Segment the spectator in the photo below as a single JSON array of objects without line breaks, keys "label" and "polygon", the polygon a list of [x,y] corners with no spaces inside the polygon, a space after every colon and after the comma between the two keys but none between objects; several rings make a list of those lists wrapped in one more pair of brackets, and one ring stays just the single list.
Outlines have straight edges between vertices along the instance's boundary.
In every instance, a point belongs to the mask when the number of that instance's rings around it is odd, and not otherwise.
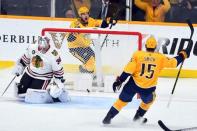
[{"label": "spectator", "polygon": [[0,0],[0,14],[3,15],[7,15],[7,12],[5,8],[5,1],[2,1]]},{"label": "spectator", "polygon": [[65,17],[66,16],[66,12],[69,10],[72,10],[71,5],[71,0],[57,0],[55,3],[55,16],[58,17]]},{"label": "spectator", "polygon": [[170,0],[171,8],[169,11],[166,15],[165,21],[170,22],[175,22],[179,21],[180,14],[179,16],[180,9],[179,4],[179,0]]},{"label": "spectator", "polygon": [[[179,2],[180,12],[179,11],[180,20],[179,22],[185,22],[187,18],[192,18],[192,11],[191,13],[192,9],[192,6],[190,0],[179,0]],[[181,12],[181,15],[180,13]]]},{"label": "spectator", "polygon": [[173,0],[169,1],[171,2],[171,10],[170,10],[168,15],[167,13],[166,21],[173,22],[185,22],[185,19],[189,18],[192,19],[193,15],[192,10],[193,6],[192,8],[192,4],[190,0]]},{"label": "spectator", "polygon": [[142,10],[135,5],[133,0],[132,3],[132,21],[145,21],[145,16],[144,18],[145,14],[144,10]]},{"label": "spectator", "polygon": [[151,22],[163,22],[165,18],[166,13],[168,12],[170,8],[170,4],[168,0],[163,0],[163,5],[160,0],[152,0],[149,2],[145,2],[141,0],[135,0],[135,5],[142,10],[146,11],[145,12],[145,20]]},{"label": "spectator", "polygon": [[192,13],[191,17],[192,16],[191,20],[193,21],[191,22],[197,23],[197,18],[196,20],[197,16],[197,12],[196,14],[197,10],[197,0],[190,0],[192,7],[191,15]]},{"label": "spectator", "polygon": [[[86,7],[91,11],[89,12],[91,17],[97,19],[101,19],[102,5],[103,2],[104,4],[104,1],[109,1],[109,0],[72,0],[74,1],[68,0],[58,0],[56,3],[56,17],[67,17],[69,18],[78,17],[78,13],[77,10],[81,7],[85,6]],[[119,0],[110,0],[110,4],[109,5],[107,12],[107,17],[110,17],[116,14],[117,10],[117,9],[121,9],[118,16],[119,17],[118,19],[126,20],[125,19],[126,13],[125,15],[126,10],[124,8],[126,4],[126,0],[123,1]]]},{"label": "spectator", "polygon": [[[116,15],[118,16],[114,16],[118,18],[115,19],[121,20],[125,20],[126,12],[125,14],[126,10],[126,0],[109,0],[110,2],[109,8],[107,13],[107,17],[111,17],[115,15]],[[118,11],[120,12],[117,12]]]},{"label": "spectator", "polygon": [[74,18],[75,16],[75,15],[72,9],[71,8],[65,11],[65,17],[68,18]]}]

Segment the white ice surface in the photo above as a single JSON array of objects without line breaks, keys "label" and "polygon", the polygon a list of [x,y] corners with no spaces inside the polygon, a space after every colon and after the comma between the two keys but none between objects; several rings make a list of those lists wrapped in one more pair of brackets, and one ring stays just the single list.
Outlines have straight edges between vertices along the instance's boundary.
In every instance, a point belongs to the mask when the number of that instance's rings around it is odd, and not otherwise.
[{"label": "white ice surface", "polygon": [[[197,79],[179,79],[169,108],[167,108],[167,105],[170,95],[175,79],[173,78],[160,78],[158,84],[156,92],[157,94],[157,98],[155,102],[145,116],[148,118],[148,123],[145,125],[137,125],[132,122],[132,118],[137,109],[139,105],[140,101],[134,98],[132,102],[126,107],[112,120],[112,124],[108,126],[103,126],[102,121],[104,117],[113,103],[118,97],[118,93],[112,93],[90,92],[92,93],[82,92],[70,91],[71,101],[65,104],[60,103],[52,104],[27,104],[23,102],[16,100],[13,96],[13,90],[12,84],[3,97],[0,97],[0,131],[162,131],[156,122],[160,119],[164,121],[171,129],[176,129],[192,127],[197,126]],[[10,70],[0,70],[0,91],[1,95],[13,76],[10,72]]]}]

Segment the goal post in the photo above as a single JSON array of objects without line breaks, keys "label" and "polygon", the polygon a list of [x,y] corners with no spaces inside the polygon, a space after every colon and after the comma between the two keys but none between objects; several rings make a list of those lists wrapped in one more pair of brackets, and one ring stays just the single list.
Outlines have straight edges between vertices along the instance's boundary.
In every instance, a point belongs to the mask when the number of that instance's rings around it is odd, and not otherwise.
[{"label": "goal post", "polygon": [[[81,63],[75,59],[74,59],[72,55],[68,55],[70,54],[67,48],[67,38],[65,38],[66,34],[69,33],[76,33],[87,34],[90,36],[87,38],[91,39],[92,43],[93,50],[95,54],[95,65],[96,85],[98,88],[103,87],[102,89],[107,90],[104,88],[110,88],[104,86],[108,85],[107,86],[110,84],[106,84],[106,75],[118,75],[119,72],[123,70],[123,66],[128,62],[133,52],[137,50],[141,50],[142,48],[142,34],[139,32],[128,31],[114,30],[95,28],[44,28],[43,30],[42,28],[41,36],[46,36],[50,38],[53,42],[54,46],[58,48],[61,54],[61,57],[63,54],[63,64],[67,63],[65,64],[68,65],[64,68],[65,72],[67,72],[67,71],[72,74],[80,74],[77,70],[76,72],[77,65],[80,65]],[[108,35],[108,39],[106,39],[105,44],[106,45],[101,45],[103,42],[106,35]],[[83,79],[84,79],[84,75],[83,74],[79,80],[78,78],[78,82]],[[82,86],[82,84],[78,84],[78,86]],[[109,43],[111,43],[111,47],[110,48]],[[88,84],[88,81],[84,82]],[[83,85],[86,86],[88,85]],[[88,86],[87,89],[89,88]]]}]

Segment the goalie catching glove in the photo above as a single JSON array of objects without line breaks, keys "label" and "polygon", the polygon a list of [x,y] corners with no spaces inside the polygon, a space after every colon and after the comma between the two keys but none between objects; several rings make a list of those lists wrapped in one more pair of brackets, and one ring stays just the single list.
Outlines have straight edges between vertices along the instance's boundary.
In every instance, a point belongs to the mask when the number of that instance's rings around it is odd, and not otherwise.
[{"label": "goalie catching glove", "polygon": [[121,88],[122,83],[119,78],[119,75],[116,79],[116,80],[113,84],[113,91],[115,92]]},{"label": "goalie catching glove", "polygon": [[65,87],[64,86],[64,81],[66,80],[62,79],[57,79],[57,77],[54,81],[53,85],[51,86],[50,86],[49,90],[49,94],[54,98],[58,98],[62,93],[63,92]]}]

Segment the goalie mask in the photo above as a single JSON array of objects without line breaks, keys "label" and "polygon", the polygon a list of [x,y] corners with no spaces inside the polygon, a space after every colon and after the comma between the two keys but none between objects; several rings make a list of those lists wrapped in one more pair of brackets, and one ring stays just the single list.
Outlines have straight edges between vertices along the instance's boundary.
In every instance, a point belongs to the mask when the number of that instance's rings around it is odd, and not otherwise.
[{"label": "goalie mask", "polygon": [[47,52],[50,47],[50,39],[46,37],[42,38],[41,36],[38,41],[38,51],[39,51],[44,54]]}]

